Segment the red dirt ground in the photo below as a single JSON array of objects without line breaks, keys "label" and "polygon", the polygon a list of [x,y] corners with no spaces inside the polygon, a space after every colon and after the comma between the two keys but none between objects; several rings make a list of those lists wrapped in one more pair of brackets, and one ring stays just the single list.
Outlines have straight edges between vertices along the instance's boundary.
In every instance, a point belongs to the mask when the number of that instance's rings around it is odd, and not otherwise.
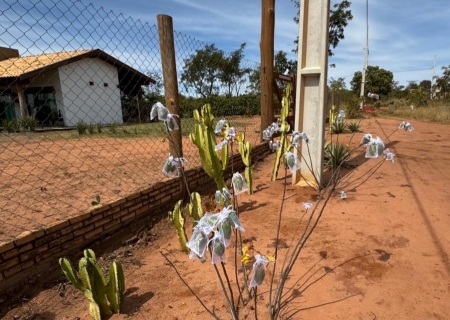
[{"label": "red dirt ground", "polygon": [[[286,287],[287,306],[282,310],[281,319],[450,319],[450,232],[450,197],[447,186],[450,167],[450,125],[414,121],[415,132],[407,133],[396,129],[401,121],[371,118],[362,121],[363,130],[381,138],[395,155],[395,163],[381,159],[368,159],[359,166],[338,186],[338,191],[347,190],[347,199],[342,201],[337,193],[330,200],[317,227],[299,258]],[[221,319],[231,319],[211,262],[191,261],[180,251],[174,228],[164,219],[151,228],[147,243],[142,243],[133,248],[125,247],[102,255],[105,260],[116,257],[122,261],[125,271],[127,291],[122,315],[114,315],[109,319],[207,319],[211,318],[183,284],[159,252],[165,253],[186,281],[210,309],[214,310]],[[284,180],[270,181],[274,155],[254,166],[255,194],[239,196],[241,219],[246,231],[242,234],[245,240],[252,240],[255,249],[264,254],[273,254],[277,215],[280,206]],[[68,283],[64,288],[54,283],[43,290],[41,285],[31,284],[24,291],[22,304],[10,310],[7,301],[0,305],[1,313],[7,319],[90,319],[87,300]],[[287,197],[282,220],[276,283],[281,265],[304,210],[300,204],[305,201],[315,203],[318,194],[310,188],[291,187],[288,177]],[[257,309],[259,319],[269,319],[267,310],[269,285],[269,275],[258,290]],[[252,301],[240,313],[240,319],[255,319]],[[363,174],[380,162],[384,161],[380,168],[362,184]],[[233,256],[229,247],[227,269],[234,284]],[[363,135],[359,132],[354,139],[356,146]],[[349,134],[344,134],[339,139],[348,140]]]}]

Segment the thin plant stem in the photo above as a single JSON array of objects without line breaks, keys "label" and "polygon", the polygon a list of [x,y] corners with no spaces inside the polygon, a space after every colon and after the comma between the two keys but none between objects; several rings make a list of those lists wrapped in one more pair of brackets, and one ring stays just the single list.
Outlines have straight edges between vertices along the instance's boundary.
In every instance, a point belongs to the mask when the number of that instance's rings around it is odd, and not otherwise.
[{"label": "thin plant stem", "polygon": [[255,320],[258,320],[257,305],[257,287],[258,286],[254,287],[254,310]]},{"label": "thin plant stem", "polygon": [[276,267],[277,263],[278,243],[279,236],[281,227],[281,220],[283,209],[285,198],[287,186],[287,169],[285,164],[285,166],[284,185],[282,199],[279,212],[278,218],[276,239],[274,257],[275,259],[273,268],[272,273],[269,291],[269,310],[272,315],[273,310],[272,310],[274,306],[272,304],[272,290],[273,286]]},{"label": "thin plant stem", "polygon": [[226,270],[225,265],[222,261],[221,263],[222,269],[227,283],[230,294],[230,298],[233,310],[237,311],[236,310],[234,299],[233,291],[231,286],[231,282],[230,281]]},{"label": "thin plant stem", "polygon": [[[238,320],[237,316],[234,309],[227,292],[223,281],[216,264],[213,265],[215,270],[221,286],[225,297],[227,301],[228,307],[229,305],[231,315],[233,320]],[[210,249],[211,254],[212,256],[211,247]]]},{"label": "thin plant stem", "polygon": [[189,290],[199,302],[202,306],[211,316],[217,320],[220,320],[213,312],[206,307],[206,306],[198,296],[187,283],[183,278],[174,265],[162,251],[160,251],[160,253],[174,270],[180,279]]}]

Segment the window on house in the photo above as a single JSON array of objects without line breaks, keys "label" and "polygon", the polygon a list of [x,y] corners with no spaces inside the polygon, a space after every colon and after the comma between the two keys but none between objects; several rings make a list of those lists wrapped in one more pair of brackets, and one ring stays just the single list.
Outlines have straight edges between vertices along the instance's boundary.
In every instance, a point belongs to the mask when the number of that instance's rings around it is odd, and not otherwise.
[{"label": "window on house", "polygon": [[54,91],[54,87],[43,87],[39,88],[26,88],[25,93],[27,100],[27,105],[29,114],[35,117],[39,124],[44,125],[42,124],[54,125],[54,124],[58,117],[58,113],[56,100]]}]

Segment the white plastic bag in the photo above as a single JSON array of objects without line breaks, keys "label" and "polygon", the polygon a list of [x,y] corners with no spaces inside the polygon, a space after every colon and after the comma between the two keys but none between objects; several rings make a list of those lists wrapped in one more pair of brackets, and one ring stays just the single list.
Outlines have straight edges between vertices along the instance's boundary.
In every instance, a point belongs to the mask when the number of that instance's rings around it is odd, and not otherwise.
[{"label": "white plastic bag", "polygon": [[238,172],[237,172],[233,174],[232,181],[232,185],[234,190],[234,194],[237,195],[244,192],[249,190],[248,186],[245,180],[242,175]]},{"label": "white plastic bag", "polygon": [[166,121],[168,114],[169,116],[169,111],[162,103],[158,102],[152,106],[152,108],[150,114],[150,119],[152,120],[156,118],[156,117],[161,121]]},{"label": "white plastic bag", "polygon": [[378,137],[375,139],[373,139],[367,143],[366,147],[366,151],[365,158],[376,158],[380,157],[383,153],[385,146],[383,141]]},{"label": "white plastic bag", "polygon": [[373,138],[371,134],[370,133],[366,133],[362,138],[360,144],[363,145],[361,144],[366,144],[370,142]]},{"label": "white plastic bag", "polygon": [[219,120],[215,127],[214,131],[216,135],[220,135],[224,127],[225,127],[226,121],[225,119],[220,119],[222,120]]},{"label": "white plastic bag", "polygon": [[179,130],[179,126],[178,126],[177,122],[174,117],[178,117],[178,115],[174,115],[169,113],[169,115],[168,113],[165,121],[164,121],[169,131],[174,131]]},{"label": "white plastic bag", "polygon": [[288,166],[291,172],[292,173],[293,173],[301,168],[301,164],[297,156],[295,156],[292,152],[288,151],[285,155],[285,158]]},{"label": "white plastic bag", "polygon": [[212,256],[211,260],[212,264],[214,264],[227,261],[226,260],[225,249],[226,247],[223,239],[221,233],[217,232],[215,232],[213,238],[211,239],[212,245]]},{"label": "white plastic bag", "polygon": [[258,286],[262,284],[265,278],[266,272],[266,267],[270,260],[269,260],[264,256],[256,253],[255,257],[255,261],[253,265],[253,273],[251,278],[249,287],[250,289],[254,287]]},{"label": "white plastic bag", "polygon": [[228,143],[228,139],[224,139],[222,142],[218,143],[215,147],[215,151],[218,151],[223,149]]},{"label": "white plastic bag", "polygon": [[184,161],[188,161],[183,158],[175,158],[171,155],[169,155],[169,157],[164,164],[163,167],[162,171],[166,176],[171,177],[178,177],[180,174],[180,168],[185,166],[184,165]]}]

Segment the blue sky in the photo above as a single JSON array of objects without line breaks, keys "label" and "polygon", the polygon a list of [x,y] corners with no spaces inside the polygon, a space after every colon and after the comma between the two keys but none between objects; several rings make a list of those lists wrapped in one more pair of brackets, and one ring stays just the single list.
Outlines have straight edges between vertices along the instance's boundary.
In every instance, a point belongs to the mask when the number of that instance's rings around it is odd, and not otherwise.
[{"label": "blue sky", "polygon": [[[21,52],[33,53],[58,47],[67,48],[97,47],[104,49],[129,62],[136,58],[138,66],[149,65],[148,59],[139,58],[139,52],[148,51],[150,47],[158,44],[155,40],[155,30],[150,27],[156,23],[156,14],[168,14],[174,18],[174,30],[206,43],[214,43],[219,48],[226,51],[238,49],[241,43],[246,42],[245,58],[254,61],[259,61],[259,45],[261,25],[261,1],[257,0],[244,1],[236,0],[221,1],[213,0],[95,0],[91,6],[88,1],[81,1],[85,5],[71,4],[74,0],[62,0],[58,2],[58,10],[48,10],[54,1],[42,0],[44,9],[33,5],[36,0],[6,0],[0,7],[4,15],[0,15],[0,46],[18,47]],[[431,79],[434,56],[437,55],[436,74],[441,75],[441,65],[450,66],[450,39],[448,35],[450,24],[450,6],[447,0],[376,0],[369,0],[369,65],[375,65],[394,72],[394,80],[404,84],[411,80]],[[337,65],[329,70],[329,78],[345,77],[348,85],[355,71],[362,70],[366,23],[365,12],[366,0],[353,0],[351,8],[354,17],[345,30],[345,38],[335,50],[335,56],[328,61]],[[296,55],[290,52],[294,47],[293,42],[298,33],[298,26],[292,21],[297,11],[291,0],[276,0],[276,9],[275,51],[282,50],[288,52],[291,59],[295,59]],[[35,27],[29,28],[25,26],[2,29],[1,25],[5,26],[14,21],[15,14],[4,10],[12,5],[18,13],[16,17],[23,16],[23,22],[30,22]],[[135,20],[140,20],[134,28],[139,30],[137,36],[130,40],[127,35],[133,31],[127,27],[119,27],[125,20],[125,26],[130,22],[129,17]],[[78,19],[73,25],[64,22],[58,17],[63,14]],[[21,8],[32,8],[31,14],[24,17]],[[109,24],[93,23],[94,20],[114,20]],[[50,36],[39,36],[43,29],[49,30]],[[14,41],[14,34],[22,34],[20,41]],[[125,53],[132,45],[136,48],[135,52]],[[81,25],[84,29],[79,35],[76,30]],[[111,41],[111,37],[117,36],[118,41]],[[64,36],[56,35],[66,29]],[[46,18],[33,20],[40,15]]]}]

